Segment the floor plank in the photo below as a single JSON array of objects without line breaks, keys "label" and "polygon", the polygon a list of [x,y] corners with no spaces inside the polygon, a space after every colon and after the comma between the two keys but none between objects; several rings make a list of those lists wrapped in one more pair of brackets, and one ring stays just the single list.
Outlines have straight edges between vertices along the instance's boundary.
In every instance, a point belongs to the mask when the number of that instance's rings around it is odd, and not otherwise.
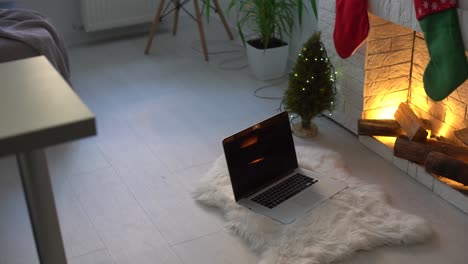
[{"label": "floor plank", "polygon": [[8,157],[4,158],[0,158],[0,263],[17,264],[29,263],[34,264],[38,263],[38,260],[28,213],[20,180],[15,158],[13,157]]},{"label": "floor plank", "polygon": [[107,251],[108,250],[100,250],[92,252],[91,253],[75,257],[74,257],[69,260],[69,264],[115,264],[115,263],[110,255]]},{"label": "floor plank", "polygon": [[226,264],[236,264],[240,263],[247,264],[253,264],[258,263],[258,259],[256,255],[249,250],[239,239],[222,231],[197,239],[174,246],[175,251],[185,263],[198,264],[217,264],[221,263]]},{"label": "floor plank", "polygon": [[155,259],[162,263],[173,264],[180,262],[157,229],[151,222],[142,208],[129,191],[127,187],[113,169],[105,169],[94,172],[82,174],[78,177],[70,177],[70,181],[76,192],[83,206],[90,216],[90,218],[107,247],[116,264],[139,263],[145,264],[154,263]]}]

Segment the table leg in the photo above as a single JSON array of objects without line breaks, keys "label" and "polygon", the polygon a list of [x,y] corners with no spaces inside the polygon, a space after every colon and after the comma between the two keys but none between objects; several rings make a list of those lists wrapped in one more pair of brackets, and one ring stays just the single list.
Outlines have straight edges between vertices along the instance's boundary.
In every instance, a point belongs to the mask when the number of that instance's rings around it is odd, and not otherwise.
[{"label": "table leg", "polygon": [[43,150],[33,150],[33,151],[22,153],[16,155],[21,177],[26,200],[39,259],[40,263],[45,264],[65,264],[67,263],[55,204],[50,175],[48,169],[46,157]]}]

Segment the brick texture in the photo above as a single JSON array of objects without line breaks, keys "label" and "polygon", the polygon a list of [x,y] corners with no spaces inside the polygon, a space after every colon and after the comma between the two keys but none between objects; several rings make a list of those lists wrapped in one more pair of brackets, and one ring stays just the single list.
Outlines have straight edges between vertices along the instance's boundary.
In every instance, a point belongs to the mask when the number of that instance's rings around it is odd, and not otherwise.
[{"label": "brick texture", "polygon": [[[428,119],[431,123],[433,134],[438,136],[442,135],[445,140],[461,144],[454,135],[455,130],[468,126],[468,80],[463,84],[446,99],[439,102],[434,102],[426,95],[423,82],[423,75],[430,58],[424,38],[416,18],[413,1],[397,0],[369,0],[369,15],[371,28],[368,39],[357,51],[353,56],[345,60],[341,59],[335,52],[333,40],[336,0],[320,0],[319,5],[319,17],[318,26],[332,62],[338,74],[338,93],[336,103],[337,108],[331,118],[356,134],[357,118],[392,118],[400,102],[408,102],[417,115],[421,118]],[[468,198],[432,176],[425,172],[424,168],[416,164],[393,157],[393,150],[372,137],[361,137],[360,141],[379,155],[391,162],[425,186],[468,214]],[[459,18],[465,46],[468,51],[468,10],[465,6],[464,10],[459,10]]]},{"label": "brick texture", "polygon": [[349,129],[355,132],[355,121],[360,118],[393,118],[391,113],[397,107],[400,102],[408,102],[419,116],[433,122],[433,134],[443,134],[447,138],[453,138],[453,131],[468,126],[468,80],[446,99],[440,102],[434,102],[426,95],[423,82],[423,75],[430,58],[424,38],[424,34],[412,30],[420,30],[417,21],[414,16],[414,7],[411,1],[380,0],[378,6],[376,1],[371,1],[369,17],[371,26],[367,41],[350,58],[342,59],[336,54],[333,41],[333,34],[335,19],[335,0],[321,0],[319,4],[319,15],[318,27],[322,34],[322,39],[326,46],[328,53],[338,75],[338,93],[335,111],[331,117]]},{"label": "brick texture", "polygon": [[423,34],[417,34],[414,43],[414,50],[412,70],[412,78],[409,101],[413,105],[418,107],[417,111],[420,116],[431,120],[433,128],[432,134],[443,137],[455,143],[460,143],[453,135],[453,131],[467,127],[468,119],[467,109],[468,99],[468,82],[466,82],[459,87],[447,98],[439,102],[435,102],[428,97],[424,90],[423,77],[425,69],[430,60],[430,58]]}]

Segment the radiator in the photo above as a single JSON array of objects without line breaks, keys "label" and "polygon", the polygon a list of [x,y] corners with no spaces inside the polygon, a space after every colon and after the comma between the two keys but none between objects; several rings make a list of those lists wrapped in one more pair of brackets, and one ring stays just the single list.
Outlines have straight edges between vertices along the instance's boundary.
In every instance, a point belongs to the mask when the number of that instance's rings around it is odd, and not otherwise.
[{"label": "radiator", "polygon": [[159,4],[159,0],[81,0],[81,13],[84,29],[88,32],[101,30],[125,26],[138,24],[152,21],[152,19],[156,11],[157,5]]}]

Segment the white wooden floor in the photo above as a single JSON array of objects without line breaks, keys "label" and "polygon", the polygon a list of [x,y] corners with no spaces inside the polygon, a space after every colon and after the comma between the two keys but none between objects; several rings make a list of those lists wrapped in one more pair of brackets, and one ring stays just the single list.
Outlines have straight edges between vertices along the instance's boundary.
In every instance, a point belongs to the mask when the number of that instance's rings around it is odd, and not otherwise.
[{"label": "white wooden floor", "polygon": [[[247,70],[225,71],[218,69],[218,63],[228,55],[212,55],[210,63],[204,62],[202,55],[190,48],[197,36],[195,24],[183,19],[178,37],[170,36],[170,25],[163,23],[163,30],[157,36],[150,56],[142,55],[146,38],[140,37],[112,41],[74,48],[71,53],[74,88],[97,115],[99,136],[48,149],[48,156],[67,255],[71,264],[257,264],[258,258],[242,242],[223,228],[221,218],[218,214],[199,207],[190,199],[190,189],[209,167],[211,162],[222,153],[221,141],[223,137],[276,113],[279,101],[258,99],[252,95],[255,88],[264,84],[255,80]],[[421,246],[384,248],[368,252],[361,252],[342,263],[465,263],[468,258],[468,217],[433,194],[361,145],[355,136],[327,119],[318,118],[321,135],[310,141],[297,139],[296,144],[327,147],[343,154],[353,175],[383,187],[396,207],[426,218],[432,223],[438,235],[430,242]],[[32,236],[18,174],[13,157],[0,159],[0,264],[16,264],[37,263]],[[207,28],[208,40],[225,40],[225,33],[215,19]],[[213,50],[225,49],[226,43],[209,41],[209,47]],[[275,87],[264,92],[268,95],[281,95],[282,87]]]}]

